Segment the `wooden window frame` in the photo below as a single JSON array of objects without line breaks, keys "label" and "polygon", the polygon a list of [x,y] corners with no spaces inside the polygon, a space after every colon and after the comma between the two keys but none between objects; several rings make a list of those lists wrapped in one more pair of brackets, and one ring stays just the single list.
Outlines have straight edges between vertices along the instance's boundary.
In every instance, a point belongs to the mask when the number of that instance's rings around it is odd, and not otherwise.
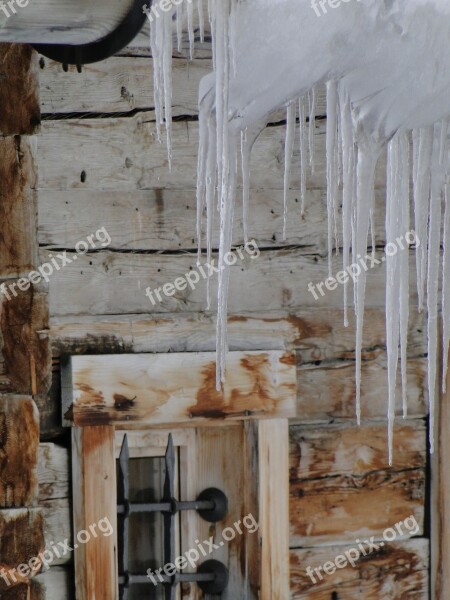
[{"label": "wooden window frame", "polygon": [[[234,598],[247,586],[248,597],[263,600],[286,600],[289,594],[289,459],[288,418],[296,414],[296,378],[295,359],[292,353],[279,351],[261,352],[233,352],[229,353],[227,381],[220,392],[215,392],[215,353],[205,353],[92,356],[74,356],[65,361],[62,373],[65,422],[72,424],[72,451],[74,532],[83,530],[107,517],[115,530],[111,536],[98,536],[75,548],[76,600],[116,600],[118,585],[116,472],[117,442],[125,431],[130,431],[130,438],[142,444],[166,448],[168,427],[173,434],[175,445],[182,447],[181,462],[191,470],[180,493],[190,500],[204,487],[213,486],[224,487],[232,508],[226,527],[251,512],[259,523],[258,532],[239,541],[245,560],[236,549],[229,551],[229,564],[236,573],[231,573],[229,589],[223,596],[224,600]],[[184,521],[183,540],[208,539],[210,524],[201,526],[200,519],[194,516]],[[197,600],[203,596],[196,586],[191,586],[188,600]],[[245,562],[245,574],[238,571]],[[211,457],[216,461],[210,467]]]}]

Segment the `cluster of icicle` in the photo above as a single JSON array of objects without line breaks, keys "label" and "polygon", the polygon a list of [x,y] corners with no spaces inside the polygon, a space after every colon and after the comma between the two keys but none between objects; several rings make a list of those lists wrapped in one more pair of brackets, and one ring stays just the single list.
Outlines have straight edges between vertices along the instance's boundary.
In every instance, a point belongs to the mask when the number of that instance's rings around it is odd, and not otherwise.
[{"label": "cluster of icicle", "polygon": [[[417,285],[420,312],[426,306],[428,313],[428,376],[431,452],[434,446],[434,424],[438,346],[438,315],[441,308],[443,316],[443,388],[447,369],[447,350],[450,340],[450,204],[447,193],[449,150],[447,146],[447,122],[443,121],[429,127],[410,131],[398,131],[387,144],[386,244],[397,244],[399,239],[413,228],[418,240],[416,247]],[[248,211],[251,150],[266,121],[241,130],[229,126],[228,88],[233,66],[230,38],[230,4],[241,0],[208,0],[208,14],[212,33],[215,80],[215,103],[200,110],[197,205],[198,209],[197,228],[200,261],[203,233],[203,218],[206,213],[206,254],[210,263],[213,245],[212,226],[214,214],[218,212],[220,221],[219,278],[217,332],[217,388],[224,382],[227,347],[226,327],[229,269],[223,258],[232,246],[232,228],[238,173],[241,169],[243,193],[244,237],[248,242]],[[366,255],[370,234],[372,250],[375,254],[374,223],[375,168],[384,145],[356,131],[350,100],[338,81],[328,81],[327,86],[327,126],[326,143],[327,165],[328,251],[330,276],[332,255],[340,249],[338,219],[342,217],[342,269],[346,270]],[[388,402],[389,458],[392,463],[393,440],[398,366],[401,365],[403,415],[407,416],[407,357],[409,306],[409,254],[407,250],[385,255],[386,271],[386,324],[389,398]],[[172,160],[171,125],[172,63],[172,21],[176,18],[179,49],[182,41],[183,21],[187,22],[191,54],[194,40],[193,11],[198,10],[201,36],[203,40],[203,0],[187,1],[151,22],[151,48],[154,59],[155,101],[158,134],[165,123],[170,165]],[[292,99],[287,105],[284,189],[284,238],[288,208],[288,194],[295,144],[300,146],[301,201],[303,210],[305,201],[307,169],[314,171],[314,130],[317,90],[315,85],[305,97]],[[348,327],[348,309],[353,306],[356,319],[356,412],[358,424],[361,419],[361,359],[367,270],[363,268],[351,291],[347,282],[343,287],[344,323]],[[442,298],[439,293],[441,238],[444,251],[442,274]],[[414,224],[410,223],[410,204],[414,207]],[[207,302],[210,309],[210,290],[209,285]],[[444,223],[441,214],[445,202]]]}]

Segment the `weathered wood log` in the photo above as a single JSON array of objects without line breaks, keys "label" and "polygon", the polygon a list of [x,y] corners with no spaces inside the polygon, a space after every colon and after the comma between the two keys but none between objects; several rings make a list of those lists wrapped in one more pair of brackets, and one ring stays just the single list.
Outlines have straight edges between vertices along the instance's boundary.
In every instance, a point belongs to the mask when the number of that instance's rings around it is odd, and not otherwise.
[{"label": "weathered wood log", "polygon": [[83,44],[95,41],[105,36],[121,23],[132,5],[132,0],[122,0],[112,3],[105,0],[60,2],[56,0],[36,0],[15,5],[13,2],[7,5],[1,14],[0,41],[7,42],[61,44]]},{"label": "weathered wood log", "polygon": [[[379,540],[384,529],[414,515],[420,529],[415,535],[423,531],[426,474],[426,432],[424,421],[414,420],[409,423],[395,426],[393,467],[388,467],[387,430],[385,424],[368,424],[361,428],[345,425],[331,425],[327,427],[292,427],[290,431],[291,439],[290,521],[291,527],[291,546],[311,546],[353,540],[361,536],[373,536]],[[380,505],[384,505],[384,511],[379,510]]]},{"label": "weathered wood log", "polygon": [[[414,539],[406,541],[389,543],[377,551],[355,562],[355,567],[349,564],[336,570],[332,575],[323,575],[322,581],[316,574],[314,583],[306,573],[307,566],[318,567],[334,560],[352,548],[357,548],[357,544],[345,546],[337,546],[291,551],[290,569],[291,575],[291,600],[328,600],[332,599],[353,600],[378,600],[382,599],[399,600],[410,598],[417,600],[427,600],[429,596],[429,583],[428,576],[429,554],[428,540],[420,539]],[[343,565],[345,561],[341,559],[338,564]]]},{"label": "weathered wood log", "polygon": [[110,424],[127,428],[133,422],[141,426],[147,424],[182,423],[219,423],[230,419],[291,417],[295,414],[296,376],[293,354],[288,352],[232,352],[226,357],[227,379],[221,392],[216,391],[215,373],[216,369],[215,353],[152,354],[104,356],[72,356],[63,369],[63,411],[68,423],[78,426]]},{"label": "weathered wood log", "polygon": [[47,501],[57,499],[69,498],[69,484],[70,480],[69,469],[69,453],[68,449],[53,443],[40,443],[38,451],[37,476],[39,487],[39,501]]},{"label": "weathered wood log", "polygon": [[[0,580],[0,590],[5,590],[14,587],[21,582],[28,583],[30,576],[35,575],[41,567],[36,563],[32,563],[32,569],[28,568],[28,574],[19,573],[17,569],[21,564],[29,563],[30,559],[36,558],[45,548],[42,512],[38,509],[23,509],[0,510],[0,568],[5,570],[0,570],[2,576]],[[25,568],[20,570],[25,572]]]},{"label": "weathered wood log", "polygon": [[[150,57],[138,56],[135,51],[132,57],[116,56],[96,64],[83,66],[83,72],[75,77],[73,73],[62,70],[60,64],[44,58],[40,61],[39,83],[42,112],[51,115],[66,113],[116,113],[139,109],[148,110],[154,108],[153,61]],[[173,63],[173,84],[172,108],[174,117],[190,117],[198,115],[198,92],[201,79],[212,71],[212,59],[197,58],[191,61],[184,58],[174,58]],[[326,115],[326,101],[325,86],[321,86],[317,99],[316,117]],[[272,120],[277,123],[286,118],[285,109],[273,116]],[[148,36],[144,43],[148,46]]]},{"label": "weathered wood log", "polygon": [[37,477],[37,462],[39,439],[39,418],[36,406],[31,398],[19,396],[0,396],[0,506],[3,508],[29,506],[33,504],[36,499],[38,490]]},{"label": "weathered wood log", "polygon": [[[36,183],[35,149],[36,143],[36,138],[16,135],[0,138],[0,177],[2,184],[0,190],[0,216],[2,224],[2,236],[0,240],[0,278],[17,277],[27,274],[33,268],[37,260],[37,244],[35,236],[35,230],[37,226],[35,219],[34,194],[33,189]],[[13,105],[20,105],[18,99]],[[14,125],[14,129],[20,125]]]},{"label": "weathered wood log", "polygon": [[[39,147],[39,189],[65,190],[71,189],[128,191],[150,189],[195,190],[198,143],[198,122],[177,122],[173,124],[173,171],[169,173],[167,151],[157,140],[153,113],[141,112],[131,118],[108,118],[43,121]],[[261,134],[254,146],[251,163],[251,188],[256,189],[283,190],[285,126],[266,128]],[[307,182],[308,188],[324,188],[326,170],[325,153],[325,123],[321,120],[317,125],[317,163],[315,173],[310,175]],[[380,159],[377,169],[376,186],[384,188],[386,183],[385,160]],[[293,169],[291,188],[300,189],[299,173]],[[298,153],[293,160],[298,160]]]},{"label": "weathered wood log", "polygon": [[[203,267],[205,274],[204,278],[196,265],[196,253],[171,255],[122,253],[103,251],[85,255],[77,255],[76,262],[53,274],[49,284],[50,311],[53,316],[122,314],[127,313],[159,313],[196,312],[206,310],[207,267]],[[342,307],[342,286],[338,286],[334,291],[329,291],[322,285],[328,276],[327,260],[316,255],[309,255],[307,249],[285,249],[264,251],[257,259],[257,251],[253,256],[241,249],[244,259],[238,258],[230,270],[229,313],[260,311],[263,305],[266,310],[295,310],[306,307],[337,308]],[[367,281],[367,307],[383,307],[385,303],[385,270],[381,264],[371,269]],[[197,279],[196,284],[171,290],[170,297],[164,294],[162,289],[165,284],[173,284],[179,277],[183,277],[192,270],[197,272],[190,277]],[[316,291],[316,297],[307,289],[310,282],[314,285],[321,283],[324,295]],[[412,280],[410,289],[412,309],[417,305],[415,285]],[[342,268],[339,258],[333,258],[333,272],[337,274]],[[217,286],[217,275],[211,277],[211,289],[214,298]],[[415,260],[411,255],[410,268],[415,269]],[[41,255],[43,262],[49,254],[43,251]],[[148,287],[153,294],[151,298],[145,293]],[[73,261],[75,254],[67,253],[69,260]],[[214,266],[217,267],[217,256],[214,254]]]},{"label": "weathered wood log", "polygon": [[[36,291],[32,285],[26,292],[19,291],[17,297],[12,297],[9,301],[4,297],[1,302],[1,309],[0,324],[3,341],[2,351],[4,363],[4,376],[1,385],[1,390],[38,395],[45,395],[51,385],[51,352],[48,338],[44,333],[38,335],[37,331],[44,332],[48,326],[48,312],[47,295]],[[42,399],[37,397],[38,406]]]},{"label": "weathered wood log", "polygon": [[[15,44],[2,44],[0,46],[0,72],[2,84],[0,88],[0,134],[5,135],[22,135],[35,133],[40,123],[39,85],[37,63],[38,56],[29,45]],[[3,156],[0,165],[2,181],[4,183],[4,171]]]},{"label": "weathered wood log", "polygon": [[[127,193],[111,191],[85,191],[77,189],[59,192],[48,190],[39,192],[39,225],[38,236],[40,245],[45,245],[74,250],[76,244],[90,233],[105,227],[111,238],[110,248],[121,250],[162,251],[197,250],[195,194],[190,190],[138,190]],[[250,233],[261,248],[292,246],[303,246],[310,254],[327,255],[327,233],[326,190],[307,190],[305,205],[305,215],[301,216],[301,204],[299,190],[293,190],[293,201],[290,208],[286,234],[286,240],[282,240],[283,218],[283,192],[279,190],[250,190],[249,212],[251,219]],[[384,244],[385,237],[383,217],[385,208],[385,190],[377,190],[375,218],[377,246]],[[244,245],[242,211],[238,209],[234,220],[233,239],[235,245]],[[216,219],[213,225],[214,240],[219,241],[218,223]],[[341,236],[341,223],[337,230]]]}]

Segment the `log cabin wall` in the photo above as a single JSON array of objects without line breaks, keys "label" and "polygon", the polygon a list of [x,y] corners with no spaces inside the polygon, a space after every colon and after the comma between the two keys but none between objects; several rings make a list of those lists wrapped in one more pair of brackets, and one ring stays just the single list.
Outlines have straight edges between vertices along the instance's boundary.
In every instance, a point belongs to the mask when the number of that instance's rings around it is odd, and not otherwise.
[{"label": "log cabin wall", "polygon": [[[151,59],[144,35],[120,55],[77,72],[37,56],[42,122],[35,155],[39,178],[36,186],[37,222],[22,189],[18,200],[2,198],[2,213],[15,210],[23,229],[38,243],[40,264],[50,260],[50,253],[66,251],[71,263],[52,274],[45,289],[15,307],[33,318],[31,327],[11,309],[7,332],[16,318],[26,347],[51,342],[53,383],[46,396],[47,377],[37,396],[41,417],[41,442],[38,459],[39,502],[47,541],[70,537],[70,486],[68,449],[61,444],[59,370],[60,357],[64,354],[211,351],[215,348],[214,312],[206,312],[206,282],[153,303],[145,294],[146,287],[159,288],[196,268],[196,214],[195,197],[198,127],[197,94],[200,78],[212,70],[210,48],[197,46],[195,61],[188,62],[185,52],[174,59],[174,168],[168,172],[165,146],[156,140]],[[296,351],[298,380],[297,418],[290,424],[290,509],[291,599],[321,600],[427,598],[429,558],[427,507],[427,466],[424,319],[411,310],[408,375],[409,417],[396,423],[394,467],[388,467],[386,422],[387,384],[383,268],[374,268],[368,279],[366,322],[363,355],[363,425],[358,429],[354,417],[355,324],[343,328],[342,291],[328,292],[316,301],[306,286],[327,278],[325,140],[326,115],[321,97],[316,118],[316,173],[308,179],[305,216],[301,216],[298,171],[294,173],[286,242],[281,240],[285,127],[283,114],[276,114],[255,145],[251,168],[250,232],[262,254],[257,258],[246,257],[231,268],[229,335],[231,350],[287,349]],[[399,539],[346,568],[314,584],[305,572],[307,566],[317,567],[355,546],[355,539],[382,539],[383,531],[414,514],[420,529],[415,539]],[[49,571],[37,578],[40,595],[53,600],[73,597],[73,566],[70,554],[56,561]],[[22,366],[8,367],[8,335],[3,329],[4,378],[19,377],[18,368],[34,381],[25,365],[40,362],[43,349],[28,364],[26,350],[16,349]],[[383,247],[384,168],[381,160],[377,175],[376,245]],[[112,242],[75,258],[75,245],[105,227]],[[1,276],[18,277],[18,271],[34,263],[28,255],[5,259]],[[242,210],[238,205],[233,244],[243,245]],[[2,140],[5,154],[24,132],[15,130]],[[22,380],[6,391],[35,394]],[[11,238],[4,247],[20,248]],[[45,314],[48,291],[49,325]],[[341,270],[336,258],[333,271]]]}]

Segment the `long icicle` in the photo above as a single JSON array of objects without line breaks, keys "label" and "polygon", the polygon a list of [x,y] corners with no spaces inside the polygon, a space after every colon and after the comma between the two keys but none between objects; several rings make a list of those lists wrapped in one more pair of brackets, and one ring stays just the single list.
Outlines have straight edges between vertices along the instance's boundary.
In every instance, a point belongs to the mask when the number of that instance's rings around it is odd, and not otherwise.
[{"label": "long icicle", "polygon": [[419,245],[416,250],[416,262],[417,286],[419,301],[419,311],[423,310],[425,295],[425,286],[427,270],[428,227],[430,194],[431,160],[433,144],[433,127],[419,129],[413,132],[413,146],[414,158],[413,179],[414,197],[415,231],[419,241]]},{"label": "long icicle", "polygon": [[309,156],[311,173],[314,174],[315,172],[315,119],[316,115],[317,93],[317,89],[314,85],[309,92]]},{"label": "long icicle", "polygon": [[[380,151],[380,145],[369,139],[360,141],[358,149],[356,207],[356,259],[358,260],[366,255],[370,216],[370,209],[373,203],[374,190],[375,170]],[[361,422],[361,362],[365,299],[366,281],[366,272],[363,267],[355,282],[356,324],[356,347],[355,351],[356,357],[356,415],[359,426]]]},{"label": "long icicle", "polygon": [[[354,179],[354,175],[356,167],[356,159],[353,128],[350,101],[345,91],[340,90],[341,129],[342,149],[343,171],[343,201],[342,216],[343,248],[343,271],[346,272],[350,264],[350,243],[352,227],[353,209],[354,196],[355,192]],[[349,323],[348,318],[348,279],[345,279],[343,284],[344,306],[344,326],[348,327]]]},{"label": "long icicle", "polygon": [[327,168],[327,202],[328,224],[328,268],[329,276],[332,277],[333,238],[335,247],[337,248],[337,219],[336,211],[338,188],[338,163],[337,158],[338,154],[337,133],[337,109],[338,105],[337,84],[336,80],[327,82],[327,121],[326,144]]},{"label": "long icicle", "polygon": [[[402,392],[402,403],[403,419],[408,415],[407,397],[407,353],[409,318],[409,247],[407,242],[403,248],[403,241],[396,241],[399,246],[400,294],[399,293],[400,334],[401,364]],[[400,219],[399,228],[399,239],[404,240],[410,230],[410,143],[408,134],[402,131],[398,134],[399,138],[399,191],[398,189]]]},{"label": "long icicle", "polygon": [[295,138],[296,114],[296,103],[293,101],[288,104],[287,109],[286,128],[285,151],[284,185],[283,208],[283,231],[282,238],[285,242],[286,237],[288,206],[292,164],[294,150]]},{"label": "long icicle", "polygon": [[431,178],[430,215],[428,255],[427,292],[428,324],[427,328],[428,348],[428,380],[429,402],[430,434],[430,452],[434,453],[434,438],[437,362],[438,302],[439,271],[440,263],[441,215],[442,210],[441,199],[442,191],[445,180],[444,176],[445,172],[439,160],[441,140],[441,129],[437,123],[434,127]]},{"label": "long icicle", "polygon": [[396,134],[388,144],[387,165],[386,221],[386,252],[385,256],[386,266],[386,337],[388,368],[388,439],[389,465],[392,465],[393,447],[393,433],[395,417],[399,338],[400,319],[399,314],[400,286],[400,268],[397,244],[396,240],[398,236],[401,209],[400,205],[399,184],[400,177],[399,168],[401,168],[401,156],[399,134]]},{"label": "long icicle", "polygon": [[300,185],[301,207],[301,215],[303,216],[305,212],[306,192],[306,177],[307,155],[306,120],[306,114],[305,97],[299,98],[299,125],[300,147]]}]

